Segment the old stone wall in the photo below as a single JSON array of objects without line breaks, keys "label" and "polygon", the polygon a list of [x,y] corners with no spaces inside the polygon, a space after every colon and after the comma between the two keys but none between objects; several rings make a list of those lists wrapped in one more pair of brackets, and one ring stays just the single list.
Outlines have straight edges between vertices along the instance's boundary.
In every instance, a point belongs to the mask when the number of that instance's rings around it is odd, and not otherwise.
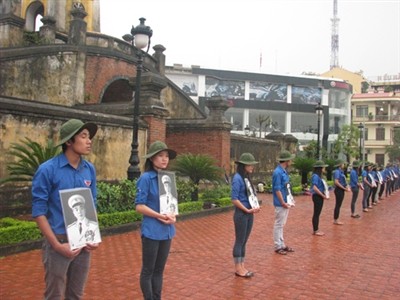
[{"label": "old stone wall", "polygon": [[79,70],[79,60],[82,59],[77,51],[71,51],[59,52],[55,49],[52,51],[42,51],[43,49],[32,47],[31,51],[24,49],[15,50],[19,55],[9,60],[3,58],[0,62],[0,74],[1,78],[0,87],[0,95],[31,100],[38,99],[44,102],[68,106],[72,106],[78,103],[83,103],[82,90],[83,87],[81,78],[83,70]]},{"label": "old stone wall", "polygon": [[258,181],[265,182],[265,178],[269,176],[270,177],[274,169],[278,165],[276,160],[279,154],[282,149],[280,143],[276,141],[259,138],[247,137],[246,136],[231,134],[231,141],[230,145],[231,149],[231,158],[230,165],[231,167],[230,174],[234,173],[236,169],[235,161],[238,160],[241,154],[247,152],[252,153],[257,161],[259,161],[259,163],[256,167],[255,171],[253,175],[253,179]]},{"label": "old stone wall", "polygon": [[[58,134],[61,124],[71,118],[78,118],[85,122],[89,121],[98,124],[99,128],[97,133],[93,141],[93,152],[87,156],[88,160],[95,164],[97,171],[97,176],[99,180],[114,180],[126,178],[126,171],[127,171],[132,138],[132,122],[130,118],[78,110],[76,109],[33,102],[15,99],[0,98],[0,122],[1,126],[0,135],[0,151],[2,154],[0,157],[0,177],[2,178],[8,175],[6,168],[7,162],[15,160],[16,158],[7,154],[10,147],[11,143],[18,143],[28,137],[32,140],[41,144],[45,145],[49,139],[58,140]],[[139,151],[140,155],[144,155],[146,147],[146,143],[142,143]],[[140,130],[139,134],[139,138],[145,140],[146,135],[145,130]]]}]

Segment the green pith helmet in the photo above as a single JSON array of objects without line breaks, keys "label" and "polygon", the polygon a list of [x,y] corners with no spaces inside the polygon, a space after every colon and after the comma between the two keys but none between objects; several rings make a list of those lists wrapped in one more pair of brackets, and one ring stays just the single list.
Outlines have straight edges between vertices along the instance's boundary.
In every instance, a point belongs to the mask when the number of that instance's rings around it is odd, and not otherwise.
[{"label": "green pith helmet", "polygon": [[321,168],[329,166],[327,165],[329,164],[325,164],[325,162],[321,160],[318,160],[318,162],[317,160],[313,166],[315,168]]},{"label": "green pith helmet", "polygon": [[60,140],[57,144],[56,146],[59,146],[63,144],[69,140],[79,131],[84,128],[88,130],[89,131],[90,139],[92,139],[95,135],[97,131],[97,125],[93,123],[84,123],[80,120],[76,119],[70,119],[61,126],[60,131]]},{"label": "green pith helmet", "polygon": [[335,162],[335,163],[334,167],[338,167],[346,162],[343,161],[345,160],[339,159],[338,158]]},{"label": "green pith helmet", "polygon": [[153,157],[153,156],[162,151],[168,151],[169,157],[169,159],[173,159],[175,158],[177,154],[176,151],[173,150],[168,148],[166,144],[160,141],[154,141],[150,146],[147,153],[144,157],[145,159]]},{"label": "green pith helmet", "polygon": [[289,151],[285,150],[281,152],[279,156],[278,161],[281,162],[292,160],[294,159],[295,155],[292,155]]},{"label": "green pith helmet", "polygon": [[258,164],[258,161],[255,161],[255,160],[254,156],[250,153],[243,153],[240,157],[238,161],[235,161],[235,163],[240,163],[246,165],[251,165]]}]

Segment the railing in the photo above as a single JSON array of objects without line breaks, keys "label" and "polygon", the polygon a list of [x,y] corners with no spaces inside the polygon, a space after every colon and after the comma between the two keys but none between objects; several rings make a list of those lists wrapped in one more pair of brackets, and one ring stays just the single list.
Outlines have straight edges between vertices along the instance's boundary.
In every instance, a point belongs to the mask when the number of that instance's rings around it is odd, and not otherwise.
[{"label": "railing", "polygon": [[353,122],[382,122],[389,121],[387,122],[394,121],[400,121],[400,115],[390,115],[392,116],[384,115],[371,115],[373,116],[357,117],[353,117]]}]

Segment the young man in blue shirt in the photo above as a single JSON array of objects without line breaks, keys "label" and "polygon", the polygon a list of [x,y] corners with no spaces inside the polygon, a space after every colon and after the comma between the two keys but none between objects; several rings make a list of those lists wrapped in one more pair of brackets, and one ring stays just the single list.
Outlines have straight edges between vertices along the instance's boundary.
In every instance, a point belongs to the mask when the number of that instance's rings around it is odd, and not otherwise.
[{"label": "young man in blue shirt", "polygon": [[76,119],[71,119],[62,125],[60,131],[60,140],[58,145],[62,145],[63,153],[41,164],[35,174],[32,183],[32,215],[45,238],[43,248],[43,260],[45,271],[45,299],[79,299],[83,297],[84,289],[89,270],[91,251],[97,248],[99,244],[88,244],[83,248],[70,251],[59,193],[60,190],[84,187],[90,188],[95,202],[96,196],[96,174],[94,166],[89,162],[81,157],[91,152],[91,140],[97,132],[97,125],[90,123],[85,123]]},{"label": "young man in blue shirt", "polygon": [[273,173],[272,179],[273,201],[275,209],[275,219],[273,231],[274,244],[275,252],[282,255],[285,255],[289,252],[294,252],[294,250],[285,244],[283,234],[283,229],[286,223],[288,217],[289,209],[292,205],[293,201],[293,197],[291,193],[290,178],[286,170],[291,166],[294,156],[288,151],[285,150],[280,153],[279,159],[278,157],[279,165],[275,169]]}]

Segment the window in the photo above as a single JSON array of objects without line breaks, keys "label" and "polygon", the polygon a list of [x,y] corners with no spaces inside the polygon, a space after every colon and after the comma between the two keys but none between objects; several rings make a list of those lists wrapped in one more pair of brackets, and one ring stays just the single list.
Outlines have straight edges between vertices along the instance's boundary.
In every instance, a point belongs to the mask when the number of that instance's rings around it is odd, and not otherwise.
[{"label": "window", "polygon": [[379,166],[384,166],[385,164],[384,159],[385,155],[383,154],[376,154],[375,156],[375,160],[376,164],[381,165]]},{"label": "window", "polygon": [[368,106],[366,105],[357,105],[356,108],[356,117],[367,117],[368,115]]},{"label": "window", "polygon": [[381,140],[379,141],[385,140],[385,128],[381,127],[377,127],[379,128],[376,128],[376,140]]}]

